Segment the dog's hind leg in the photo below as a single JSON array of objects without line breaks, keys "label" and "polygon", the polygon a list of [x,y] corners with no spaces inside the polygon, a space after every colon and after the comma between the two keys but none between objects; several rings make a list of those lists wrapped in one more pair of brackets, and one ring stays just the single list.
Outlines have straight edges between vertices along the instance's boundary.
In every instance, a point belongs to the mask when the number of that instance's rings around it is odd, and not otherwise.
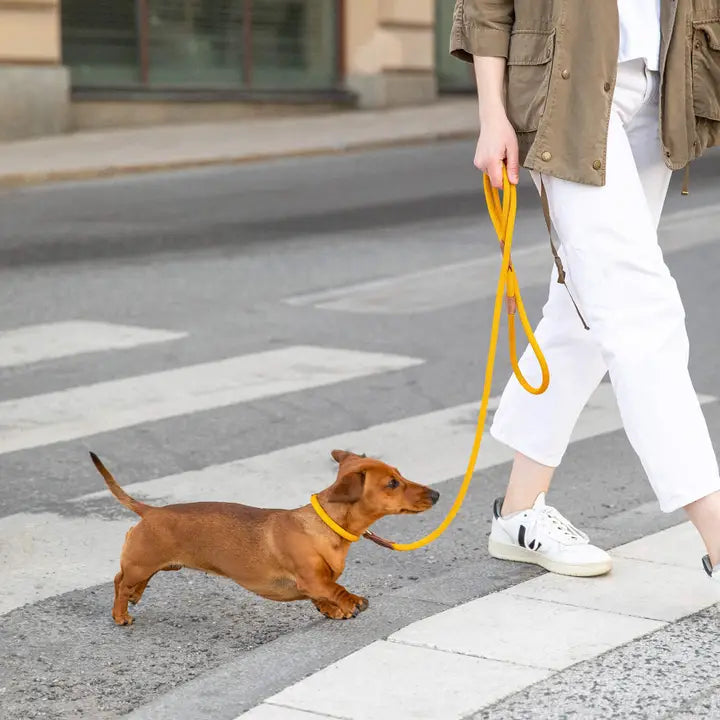
[{"label": "dog's hind leg", "polygon": [[140,602],[147,585],[154,575],[161,571],[176,571],[182,569],[182,565],[169,565],[162,568],[145,580],[139,583],[132,588],[129,598],[128,597],[129,603],[135,605]]},{"label": "dog's hind leg", "polygon": [[133,620],[127,611],[127,607],[128,595],[124,581],[124,574],[122,570],[115,575],[114,582],[115,594],[112,614],[114,621],[119,625],[124,625],[131,624]]},{"label": "dog's hind leg", "polygon": [[135,605],[139,602],[150,580],[153,576],[139,583],[132,588],[129,596],[128,600],[130,604]]},{"label": "dog's hind leg", "polygon": [[115,596],[112,614],[114,620],[117,625],[129,625],[133,623],[133,618],[128,612],[128,603],[136,587],[142,585],[144,591],[144,587],[152,576],[159,569],[153,568],[146,568],[134,566],[126,567],[121,567],[121,571],[115,576]]}]

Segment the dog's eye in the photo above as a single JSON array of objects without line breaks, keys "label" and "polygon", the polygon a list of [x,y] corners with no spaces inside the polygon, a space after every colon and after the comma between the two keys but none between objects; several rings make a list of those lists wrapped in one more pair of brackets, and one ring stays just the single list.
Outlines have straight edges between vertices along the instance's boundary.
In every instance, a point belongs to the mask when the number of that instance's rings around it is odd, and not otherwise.
[{"label": "dog's eye", "polygon": [[395,488],[399,487],[400,484],[398,480],[394,478],[393,478],[389,481],[388,486],[388,488],[395,489]]}]

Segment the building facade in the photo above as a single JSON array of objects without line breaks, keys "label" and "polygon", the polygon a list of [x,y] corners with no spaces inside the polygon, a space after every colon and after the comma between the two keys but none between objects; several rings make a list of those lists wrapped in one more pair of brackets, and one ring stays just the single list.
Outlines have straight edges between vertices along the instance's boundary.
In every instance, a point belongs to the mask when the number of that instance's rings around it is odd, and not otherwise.
[{"label": "building facade", "polygon": [[435,101],[439,93],[471,90],[473,82],[467,66],[448,57],[447,49],[454,0],[0,0],[0,140],[55,133],[82,128],[240,117],[250,114],[297,112],[300,106],[309,112],[339,104],[373,108]]}]

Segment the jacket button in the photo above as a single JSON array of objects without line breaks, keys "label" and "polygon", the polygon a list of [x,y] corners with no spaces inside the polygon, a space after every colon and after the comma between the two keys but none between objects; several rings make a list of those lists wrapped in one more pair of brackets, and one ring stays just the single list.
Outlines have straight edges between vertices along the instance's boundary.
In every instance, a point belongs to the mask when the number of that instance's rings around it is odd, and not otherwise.
[{"label": "jacket button", "polygon": [[561,73],[561,77],[564,79],[568,79],[570,75],[570,71],[568,69],[564,69]]},{"label": "jacket button", "polygon": [[604,84],[604,89],[607,93],[611,88],[611,84],[612,83],[606,82]]},{"label": "jacket button", "polygon": [[596,171],[601,169],[602,167],[602,162],[599,160],[595,160],[593,163],[593,169],[596,170]]},{"label": "jacket button", "polygon": [[541,155],[541,159],[546,162],[551,160],[552,158],[552,154],[547,151],[543,151]]}]

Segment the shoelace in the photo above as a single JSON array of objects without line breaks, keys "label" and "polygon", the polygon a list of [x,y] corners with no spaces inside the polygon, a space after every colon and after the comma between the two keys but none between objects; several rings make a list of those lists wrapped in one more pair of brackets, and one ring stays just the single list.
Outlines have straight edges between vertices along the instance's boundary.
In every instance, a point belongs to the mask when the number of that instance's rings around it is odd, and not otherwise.
[{"label": "shoelace", "polygon": [[530,535],[537,538],[537,530],[541,528],[553,539],[566,544],[581,544],[589,542],[588,536],[573,525],[553,507],[545,507],[544,509],[536,513],[535,521],[531,529]]}]

